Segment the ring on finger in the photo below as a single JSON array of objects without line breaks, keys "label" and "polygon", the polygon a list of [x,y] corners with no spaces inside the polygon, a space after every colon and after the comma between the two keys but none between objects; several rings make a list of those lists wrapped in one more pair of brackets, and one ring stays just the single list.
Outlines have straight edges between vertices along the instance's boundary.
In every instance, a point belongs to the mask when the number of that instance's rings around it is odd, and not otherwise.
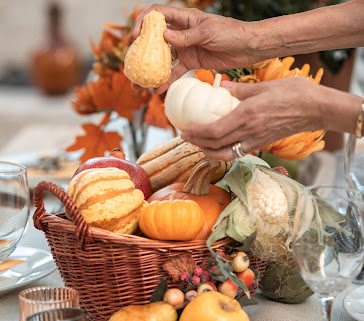
[{"label": "ring on finger", "polygon": [[240,158],[247,154],[247,153],[243,150],[241,142],[237,142],[232,145],[232,150],[234,158]]}]

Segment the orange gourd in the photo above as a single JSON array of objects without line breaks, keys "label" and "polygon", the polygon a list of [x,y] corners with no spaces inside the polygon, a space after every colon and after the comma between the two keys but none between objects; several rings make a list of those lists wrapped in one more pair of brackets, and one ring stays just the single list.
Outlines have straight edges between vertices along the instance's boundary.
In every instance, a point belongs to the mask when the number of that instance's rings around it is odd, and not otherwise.
[{"label": "orange gourd", "polygon": [[143,208],[139,218],[139,226],[142,232],[151,239],[182,241],[188,241],[193,239],[201,230],[204,225],[204,221],[205,216],[201,208],[196,202],[189,200],[180,200],[182,199],[173,200],[173,193],[171,199],[163,201],[154,201]]},{"label": "orange gourd", "polygon": [[[113,167],[111,168],[91,168],[82,171],[72,178],[67,189],[67,194],[72,198],[80,213],[88,225],[121,234],[133,234],[138,229],[138,218],[142,208],[148,204],[144,199],[144,195],[142,191],[136,188],[129,175],[126,171]],[[66,209],[66,215],[70,220],[71,218]]]},{"label": "orange gourd", "polygon": [[191,175],[186,183],[181,182],[169,185],[157,191],[150,196],[147,201],[150,203],[157,200],[161,201],[169,199],[170,195],[174,193],[174,199],[192,200],[198,203],[205,215],[205,223],[203,229],[192,239],[197,240],[206,240],[212,232],[212,228],[221,213],[231,201],[230,194],[225,190],[217,186],[210,184],[211,178],[215,171],[221,168],[220,162],[206,157],[197,163],[193,170]]}]

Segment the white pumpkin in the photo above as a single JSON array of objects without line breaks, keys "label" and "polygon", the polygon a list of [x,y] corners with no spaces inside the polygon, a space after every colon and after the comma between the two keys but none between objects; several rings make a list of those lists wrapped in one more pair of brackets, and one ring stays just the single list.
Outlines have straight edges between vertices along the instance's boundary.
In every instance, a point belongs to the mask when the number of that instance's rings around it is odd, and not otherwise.
[{"label": "white pumpkin", "polygon": [[190,124],[205,124],[213,122],[232,111],[240,102],[237,98],[233,97],[228,90],[215,84],[213,86],[205,82],[203,82],[195,78],[188,77],[186,78],[181,78],[173,83],[168,90],[165,99],[165,114],[173,126],[182,131]]}]

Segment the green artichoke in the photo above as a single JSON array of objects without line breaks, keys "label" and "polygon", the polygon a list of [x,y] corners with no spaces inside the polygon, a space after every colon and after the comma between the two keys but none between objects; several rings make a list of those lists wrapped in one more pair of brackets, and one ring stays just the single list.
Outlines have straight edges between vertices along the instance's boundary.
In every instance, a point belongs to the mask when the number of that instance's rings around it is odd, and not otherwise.
[{"label": "green artichoke", "polygon": [[296,268],[277,262],[270,262],[267,266],[266,270],[260,282],[260,285],[263,295],[272,300],[285,303],[299,303],[311,296],[314,292],[309,288],[300,275]]}]

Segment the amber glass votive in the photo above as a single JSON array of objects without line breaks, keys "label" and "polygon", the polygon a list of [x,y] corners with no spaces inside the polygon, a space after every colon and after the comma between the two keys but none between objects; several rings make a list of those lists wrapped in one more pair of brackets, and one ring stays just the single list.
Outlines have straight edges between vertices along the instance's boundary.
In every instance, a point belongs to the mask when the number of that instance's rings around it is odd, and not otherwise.
[{"label": "amber glass votive", "polygon": [[40,312],[53,309],[68,308],[79,308],[79,295],[77,291],[71,288],[63,287],[36,287],[34,288],[30,288],[23,291],[19,294],[19,321],[26,321],[27,317]]}]

